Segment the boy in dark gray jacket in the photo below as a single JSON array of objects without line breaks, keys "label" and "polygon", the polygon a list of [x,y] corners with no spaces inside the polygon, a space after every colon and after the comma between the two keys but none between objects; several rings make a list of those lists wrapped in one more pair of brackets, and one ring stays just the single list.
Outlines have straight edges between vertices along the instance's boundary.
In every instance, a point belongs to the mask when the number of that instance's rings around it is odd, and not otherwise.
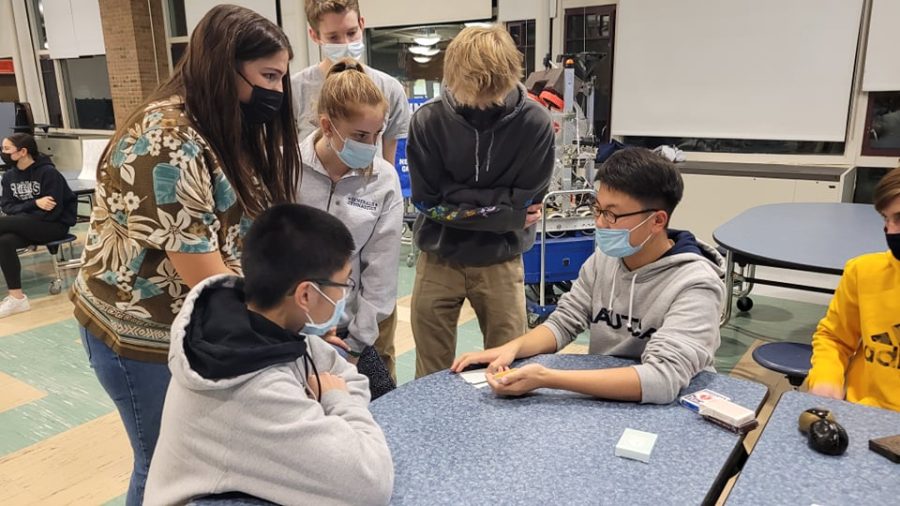
[{"label": "boy in dark gray jacket", "polygon": [[[453,363],[452,371],[459,372],[471,364],[488,363],[488,380],[495,392],[505,395],[520,395],[538,388],[559,388],[607,399],[669,404],[700,370],[713,370],[715,353],[720,343],[719,325],[724,289],[721,279],[724,261],[715,249],[686,232],[668,229],[669,218],[683,195],[683,182],[677,169],[667,160],[647,150],[634,148],[620,151],[607,160],[597,174],[598,192],[594,208],[597,250],[585,263],[570,291],[561,298],[557,308],[543,324],[519,338],[500,347],[462,355]],[[561,371],[530,364],[495,379],[492,374],[507,370],[514,359],[561,350],[586,329],[590,330],[589,353],[640,359],[636,366],[599,370]]]},{"label": "boy in dark gray jacket", "polygon": [[457,320],[465,298],[469,300],[477,315],[486,347],[498,346],[522,334],[526,326],[523,274],[521,254],[533,245],[541,200],[548,187],[554,164],[554,134],[549,113],[537,103],[527,99],[526,89],[518,82],[521,75],[521,56],[507,32],[499,26],[464,29],[447,48],[442,96],[422,106],[412,117],[407,152],[414,205],[421,213],[414,226],[415,242],[422,252],[417,263],[410,319],[416,345],[416,377],[420,377],[450,366],[455,355]]}]

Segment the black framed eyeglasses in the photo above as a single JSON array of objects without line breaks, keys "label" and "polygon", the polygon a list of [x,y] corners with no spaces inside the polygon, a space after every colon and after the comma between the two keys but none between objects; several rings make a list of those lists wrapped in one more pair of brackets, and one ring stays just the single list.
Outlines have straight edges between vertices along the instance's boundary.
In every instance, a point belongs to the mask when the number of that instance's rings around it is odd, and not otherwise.
[{"label": "black framed eyeglasses", "polygon": [[312,282],[322,287],[329,286],[344,288],[345,292],[351,292],[355,290],[357,285],[353,278],[348,278],[347,283],[340,283],[327,279],[307,279],[299,281],[286,295],[291,296],[295,293],[298,286],[304,282]]},{"label": "black framed eyeglasses", "polygon": [[641,214],[651,212],[656,212],[660,211],[659,209],[649,208],[627,213],[618,214],[606,209],[601,209],[598,204],[595,202],[590,205],[592,213],[595,218],[602,216],[605,221],[609,224],[615,224],[619,219]]},{"label": "black framed eyeglasses", "polygon": [[351,291],[355,290],[356,284],[353,278],[348,278],[347,283],[341,283],[335,282],[331,280],[325,279],[311,279],[307,280],[315,283],[321,286],[328,286],[339,287],[347,289]]}]

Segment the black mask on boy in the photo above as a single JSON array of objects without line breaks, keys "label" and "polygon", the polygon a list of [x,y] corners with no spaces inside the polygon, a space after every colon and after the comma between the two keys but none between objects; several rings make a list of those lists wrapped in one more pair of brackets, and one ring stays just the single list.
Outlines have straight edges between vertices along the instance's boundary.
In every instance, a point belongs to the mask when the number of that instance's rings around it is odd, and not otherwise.
[{"label": "black mask on boy", "polygon": [[886,238],[888,246],[894,257],[898,260],[900,260],[900,233],[896,233],[890,234],[885,229]]}]

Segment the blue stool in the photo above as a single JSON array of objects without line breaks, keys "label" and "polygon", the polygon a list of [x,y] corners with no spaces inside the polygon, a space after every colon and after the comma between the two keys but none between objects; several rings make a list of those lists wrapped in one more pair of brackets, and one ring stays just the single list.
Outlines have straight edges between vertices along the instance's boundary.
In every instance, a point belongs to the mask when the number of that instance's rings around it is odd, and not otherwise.
[{"label": "blue stool", "polygon": [[799,387],[803,382],[808,374],[811,365],[812,347],[808,344],[788,342],[776,342],[764,344],[756,348],[752,354],[753,359],[764,368],[784,374],[792,386]]},{"label": "blue stool", "polygon": [[[62,283],[61,268],[72,268],[80,265],[80,260],[72,258],[74,255],[72,245],[76,239],[76,235],[68,234],[63,238],[43,244],[47,249],[50,254],[56,278],[49,284],[49,292],[54,295],[59,294],[62,288]],[[69,259],[66,259],[60,247],[64,245],[68,245],[69,253]]]}]

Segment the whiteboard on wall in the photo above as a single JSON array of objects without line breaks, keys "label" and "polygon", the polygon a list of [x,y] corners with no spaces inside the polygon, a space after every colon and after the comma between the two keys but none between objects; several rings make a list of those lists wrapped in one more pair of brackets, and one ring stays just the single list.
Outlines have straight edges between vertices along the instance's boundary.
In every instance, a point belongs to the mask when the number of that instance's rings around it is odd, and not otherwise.
[{"label": "whiteboard on wall", "polygon": [[900,91],[900,0],[873,0],[866,50],[865,63],[863,78],[863,90],[868,92],[887,91]]},{"label": "whiteboard on wall", "polygon": [[277,13],[275,0],[188,0],[184,2],[185,8],[186,24],[189,35],[194,28],[208,11],[214,7],[221,4],[231,4],[241,6],[255,11],[273,22],[277,24]]},{"label": "whiteboard on wall", "polygon": [[98,0],[70,0],[72,19],[72,23],[75,28],[75,35],[80,56],[102,55],[105,54],[104,38],[99,4]]},{"label": "whiteboard on wall", "polygon": [[360,0],[360,12],[365,19],[367,28],[437,24],[491,19],[493,15],[492,0],[486,0]]},{"label": "whiteboard on wall", "polygon": [[612,114],[612,134],[623,135],[822,141],[844,141],[863,0],[677,0],[619,0],[617,11]]},{"label": "whiteboard on wall", "polygon": [[43,15],[49,53],[52,59],[76,58],[80,56],[78,41],[75,32],[75,26],[72,19],[72,6],[68,0],[58,0],[44,3]]},{"label": "whiteboard on wall", "polygon": [[43,3],[43,13],[49,53],[52,59],[76,58],[82,56],[105,55],[105,48],[100,9],[98,0],[57,0]]}]

